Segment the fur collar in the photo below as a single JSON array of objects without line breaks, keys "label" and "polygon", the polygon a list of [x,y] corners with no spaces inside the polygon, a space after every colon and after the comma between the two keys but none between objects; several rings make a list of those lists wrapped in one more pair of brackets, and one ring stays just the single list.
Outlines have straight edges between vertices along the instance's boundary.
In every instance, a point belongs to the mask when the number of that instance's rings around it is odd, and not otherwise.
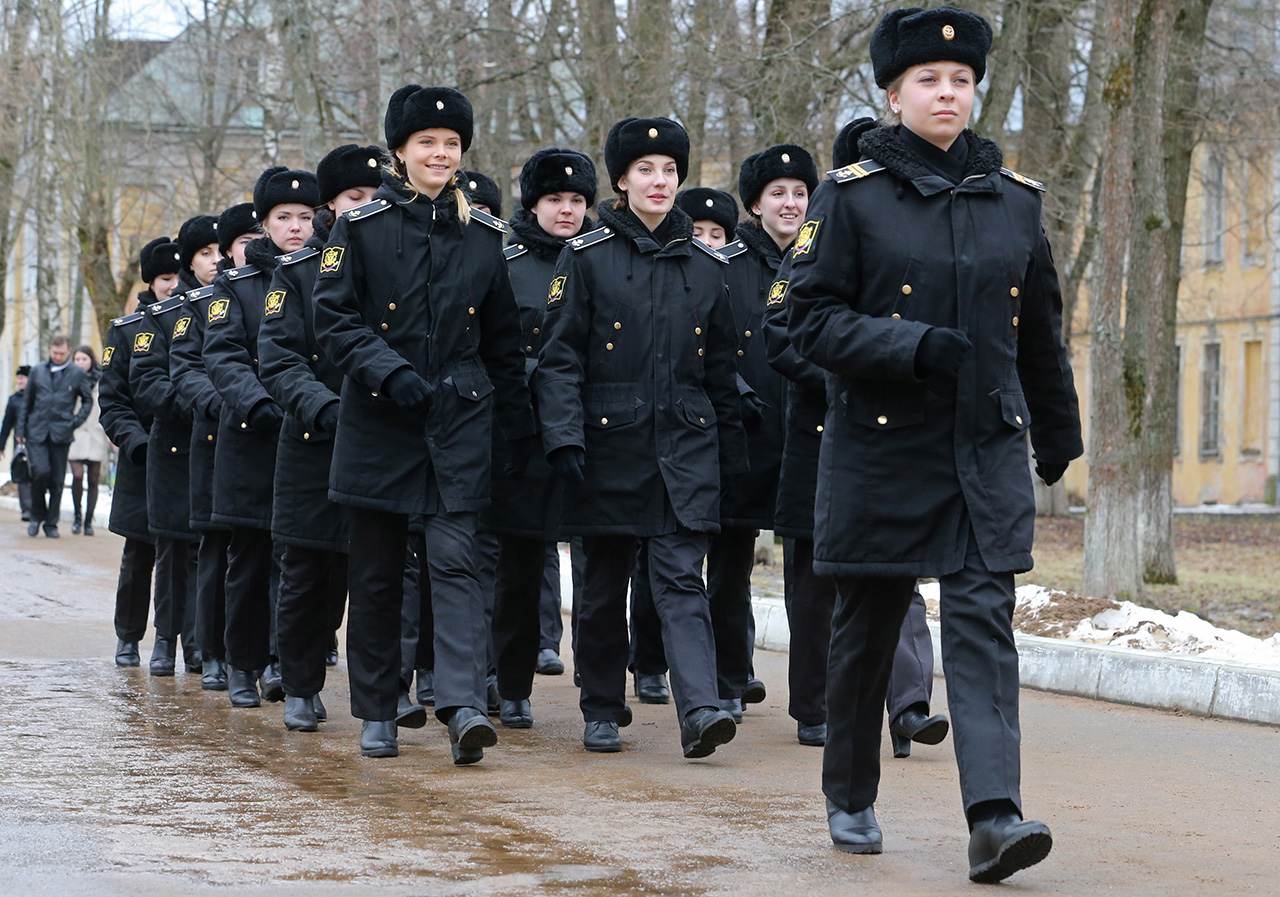
[{"label": "fur collar", "polygon": [[[859,148],[864,158],[870,158],[883,165],[892,174],[903,180],[912,181],[922,177],[939,177],[936,173],[899,139],[896,126],[875,128],[864,133],[859,141]],[[965,178],[998,172],[1003,165],[1003,155],[999,146],[992,141],[978,136],[970,129],[965,129],[960,137],[968,142],[968,155],[965,168]]]},{"label": "fur collar", "polygon": [[600,203],[597,208],[600,224],[611,228],[632,241],[642,251],[652,251],[682,241],[688,241],[693,235],[693,219],[676,205],[672,208],[656,232],[651,232],[628,207],[618,211],[613,208],[615,200],[611,198]]},{"label": "fur collar", "polygon": [[458,219],[455,188],[447,187],[433,200],[415,191],[408,181],[384,170],[383,175],[383,185],[375,196],[393,200],[412,218],[442,223]]},{"label": "fur collar", "polygon": [[749,249],[775,266],[781,263],[783,250],[779,248],[773,238],[765,231],[760,223],[754,219],[738,222],[735,231],[735,236],[747,245]]},{"label": "fur collar", "polygon": [[246,264],[257,268],[264,273],[271,274],[279,266],[276,257],[282,253],[267,235],[264,235],[246,245],[245,250]]},{"label": "fur collar", "polygon": [[184,293],[201,287],[201,285],[190,268],[184,268],[179,273],[179,285],[175,288],[174,293]]},{"label": "fur collar", "polygon": [[[522,208],[515,213],[509,222],[512,232],[507,245],[523,244],[528,251],[537,256],[555,260],[564,248],[565,241],[548,234],[542,229],[533,213]],[[591,229],[589,219],[585,219],[581,233]]]}]

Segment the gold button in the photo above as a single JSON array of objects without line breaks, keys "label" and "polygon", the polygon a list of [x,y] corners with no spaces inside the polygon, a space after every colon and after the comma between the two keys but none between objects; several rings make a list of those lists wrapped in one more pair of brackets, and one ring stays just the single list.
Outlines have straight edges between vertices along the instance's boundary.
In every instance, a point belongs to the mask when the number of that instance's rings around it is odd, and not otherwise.
[{"label": "gold button", "polygon": [[171,453],[176,453],[177,451],[177,447],[175,446],[176,447],[171,447]]},{"label": "gold button", "polygon": [[817,425],[816,430],[819,433],[823,432],[824,428],[823,425]]},{"label": "gold button", "polygon": [[737,354],[739,357],[743,357],[745,353],[744,352],[743,350],[738,350]]},{"label": "gold button", "polygon": [[705,351],[701,348],[698,349],[698,354],[699,356],[703,356]]},{"label": "gold button", "polygon": [[752,332],[750,330],[746,330],[744,334],[746,338],[750,338],[752,336]]},{"label": "gold button", "polygon": [[1010,290],[1010,295],[1015,298],[1019,296],[1019,291],[1017,287],[1012,287]]},{"label": "gold button", "polygon": [[613,326],[615,330],[620,330],[622,326],[620,322],[615,322]]},{"label": "gold button", "polygon": [[318,355],[314,354],[310,357],[313,362],[317,362],[318,360]]},{"label": "gold button", "polygon": [[373,391],[375,392],[371,392],[371,396],[375,398],[379,396],[379,392]]},{"label": "gold button", "polygon": [[1015,419],[1016,423],[1020,425],[1023,423],[1023,418],[1020,416],[1015,415]]},{"label": "gold button", "polygon": [[912,288],[910,284],[904,284],[901,289],[902,295],[910,295],[912,292]]},{"label": "gold button", "polygon": [[696,327],[695,330],[695,334],[697,335],[701,335],[702,331],[701,327]]},{"label": "gold button", "polygon": [[527,353],[528,352],[532,352],[533,351],[533,347],[529,344],[526,348]]},{"label": "gold button", "polygon": [[900,314],[896,313],[892,314],[892,319],[897,320],[901,318]]},{"label": "gold button", "polygon": [[1016,316],[1012,318],[1012,326],[1017,327],[1019,323],[1019,318]]},{"label": "gold button", "polygon": [[600,421],[602,425],[607,425],[608,421],[607,417],[602,417]]},{"label": "gold button", "polygon": [[473,390],[471,394],[472,394],[473,397],[478,397],[478,395],[477,391]]},{"label": "gold button", "polygon": [[397,309],[396,303],[393,302],[388,305],[389,310],[393,311]]},{"label": "gold button", "polygon": [[539,335],[540,333],[540,329],[536,327],[532,331],[534,335]]},{"label": "gold button", "polygon": [[208,435],[207,438],[208,441],[212,441],[214,440],[214,436],[212,435]]},{"label": "gold button", "polygon": [[469,307],[468,312],[471,316],[475,314],[475,308],[473,307]]},{"label": "gold button", "polygon": [[384,322],[381,326],[381,330],[386,331],[389,329],[389,325],[385,323]]},{"label": "gold button", "polygon": [[706,421],[705,417],[700,417],[699,419],[700,423],[704,424],[707,422]]},{"label": "gold button", "polygon": [[886,425],[888,421],[887,417],[885,415],[881,415],[876,418],[879,425]]},{"label": "gold button", "polygon": [[247,422],[242,422],[240,426],[241,426],[241,429],[247,429]]},{"label": "gold button", "polygon": [[610,351],[614,349],[614,344],[610,342],[606,344],[606,349]]},{"label": "gold button", "polygon": [[304,440],[309,440],[310,436],[309,432],[304,432],[303,436]]}]

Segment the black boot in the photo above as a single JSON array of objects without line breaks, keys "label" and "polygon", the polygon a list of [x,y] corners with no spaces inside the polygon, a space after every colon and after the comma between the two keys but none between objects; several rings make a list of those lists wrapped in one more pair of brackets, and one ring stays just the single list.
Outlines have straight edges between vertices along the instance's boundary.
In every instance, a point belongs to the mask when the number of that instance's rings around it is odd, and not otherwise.
[{"label": "black boot", "polygon": [[497,745],[497,731],[486,715],[472,707],[462,707],[455,711],[448,724],[452,755],[456,765],[468,765],[483,759],[483,748]]},{"label": "black boot", "polygon": [[635,678],[635,694],[642,704],[668,704],[670,699],[670,694],[666,676],[662,674],[644,674],[636,673]]},{"label": "black boot", "polygon": [[80,534],[82,527],[82,518],[80,510],[76,510],[74,514],[73,524],[71,530],[72,534]]},{"label": "black boot", "polygon": [[398,747],[397,728],[394,720],[382,721],[376,721],[364,720],[362,726],[360,741],[362,756],[372,758],[398,757]]},{"label": "black boot", "polygon": [[800,745],[825,747],[827,731],[826,721],[811,725],[803,723],[797,723],[797,737]]},{"label": "black boot", "polygon": [[686,758],[693,759],[705,757],[714,752],[716,748],[731,741],[736,733],[736,726],[729,712],[714,707],[703,707],[692,710],[681,722],[681,735],[684,754]]},{"label": "black boot", "polygon": [[975,822],[971,834],[968,851],[970,865],[969,880],[980,883],[997,883],[1020,870],[1038,863],[1047,857],[1052,847],[1052,837],[1049,829],[1044,823],[1035,821],[1025,822],[1014,813],[1006,813]]},{"label": "black boot", "polygon": [[425,726],[427,719],[427,713],[423,706],[412,701],[407,691],[401,691],[398,698],[396,723],[398,727],[417,729]]},{"label": "black boot", "polygon": [[585,723],[583,742],[585,749],[592,752],[620,752],[622,748],[622,743],[616,722],[607,720],[603,721],[589,721]]},{"label": "black boot", "polygon": [[229,667],[228,682],[229,698],[233,707],[248,708],[260,706],[261,700],[256,681],[257,677],[254,671],[246,671]]},{"label": "black boot", "polygon": [[224,691],[228,689],[228,677],[227,668],[223,661],[216,659],[210,658],[203,661],[201,688],[207,691]]},{"label": "black boot", "polygon": [[949,730],[949,722],[946,716],[942,714],[927,716],[928,706],[924,704],[914,704],[894,717],[889,726],[893,748],[893,757],[898,758],[907,758],[910,754],[912,741],[928,745],[935,745],[944,740]]},{"label": "black boot", "polygon": [[153,652],[149,662],[149,671],[152,676],[167,677],[173,676],[175,672],[176,656],[176,639],[168,638],[157,635],[154,642]]},{"label": "black boot", "polygon": [[500,718],[503,727],[524,729],[531,728],[533,724],[531,705],[529,699],[508,701],[504,699],[501,703]]},{"label": "black boot", "polygon": [[290,731],[313,732],[318,731],[318,719],[311,698],[290,696],[286,695],[283,716],[285,728]]},{"label": "black boot", "polygon": [[434,706],[435,702],[434,685],[434,671],[429,669],[418,669],[416,673],[417,681],[417,697],[418,703],[424,706]]},{"label": "black boot", "polygon": [[883,849],[883,838],[872,807],[852,813],[841,810],[829,798],[826,803],[830,836],[836,849],[852,854],[881,854]]},{"label": "black boot", "polygon": [[123,640],[118,640],[115,656],[115,661],[118,666],[127,667],[136,667],[140,665],[139,647],[137,642],[127,642]]},{"label": "black boot", "polygon": [[271,702],[278,702],[284,700],[285,696],[281,675],[278,662],[273,660],[262,672],[261,677],[262,697]]},{"label": "black boot", "polygon": [[743,703],[742,699],[732,698],[725,699],[721,698],[719,707],[730,714],[735,724],[741,724],[743,717]]},{"label": "black boot", "polygon": [[497,679],[496,675],[488,676],[487,685],[487,708],[489,716],[497,716],[500,714],[502,701],[498,688]]}]

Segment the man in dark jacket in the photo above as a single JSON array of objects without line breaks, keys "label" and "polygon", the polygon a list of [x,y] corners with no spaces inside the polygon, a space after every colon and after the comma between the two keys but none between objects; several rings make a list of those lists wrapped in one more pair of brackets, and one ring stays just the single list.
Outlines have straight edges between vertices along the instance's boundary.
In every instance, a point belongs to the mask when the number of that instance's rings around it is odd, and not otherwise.
[{"label": "man in dark jacket", "polygon": [[[0,458],[3,458],[4,448],[7,444],[11,432],[14,437],[14,450],[16,455],[23,443],[23,434],[17,427],[20,409],[25,400],[25,392],[31,368],[28,364],[18,367],[15,377],[17,390],[9,397],[0,430]],[[17,484],[21,514],[21,519],[25,522],[30,520],[31,500],[31,485],[29,481]]]},{"label": "man in dark jacket", "polygon": [[20,411],[18,427],[25,439],[32,476],[32,512],[27,534],[37,536],[42,520],[46,536],[52,538],[60,536],[57,528],[68,454],[74,431],[85,422],[91,410],[92,388],[84,371],[71,363],[69,338],[59,333],[50,341],[50,359],[33,367]]}]

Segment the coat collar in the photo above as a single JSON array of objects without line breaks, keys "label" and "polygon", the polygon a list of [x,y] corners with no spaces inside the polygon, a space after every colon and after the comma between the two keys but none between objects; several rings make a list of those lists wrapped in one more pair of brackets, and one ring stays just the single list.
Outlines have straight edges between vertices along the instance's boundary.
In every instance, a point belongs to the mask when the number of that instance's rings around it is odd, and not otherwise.
[{"label": "coat collar", "polygon": [[597,206],[600,223],[611,228],[634,243],[641,253],[663,251],[667,254],[687,253],[692,250],[690,242],[693,232],[693,219],[679,207],[673,207],[656,232],[652,232],[628,209],[614,210],[614,199],[607,199]]},{"label": "coat collar", "polygon": [[1001,192],[1000,178],[990,176],[998,173],[1003,164],[1003,156],[999,146],[992,141],[978,136],[970,128],[963,131],[960,137],[968,142],[968,155],[965,168],[965,178],[959,186],[954,185],[933,171],[919,156],[900,140],[895,126],[875,128],[862,135],[859,142],[859,148],[864,157],[868,157],[885,166],[886,170],[900,179],[911,183],[924,196],[930,196],[953,189],[969,192]]},{"label": "coat collar", "polygon": [[[557,258],[566,245],[566,241],[547,234],[538,223],[536,216],[530,211],[520,208],[509,221],[512,233],[508,240],[508,245],[522,244],[534,255],[553,260]],[[594,222],[587,215],[576,237],[595,229]]]},{"label": "coat collar", "polygon": [[783,251],[755,219],[740,222],[736,227],[734,235],[775,269],[781,264]]},{"label": "coat collar", "polygon": [[278,266],[277,256],[282,253],[272,241],[269,236],[265,235],[245,245],[245,256],[246,264],[254,267],[267,274],[271,274]]}]

